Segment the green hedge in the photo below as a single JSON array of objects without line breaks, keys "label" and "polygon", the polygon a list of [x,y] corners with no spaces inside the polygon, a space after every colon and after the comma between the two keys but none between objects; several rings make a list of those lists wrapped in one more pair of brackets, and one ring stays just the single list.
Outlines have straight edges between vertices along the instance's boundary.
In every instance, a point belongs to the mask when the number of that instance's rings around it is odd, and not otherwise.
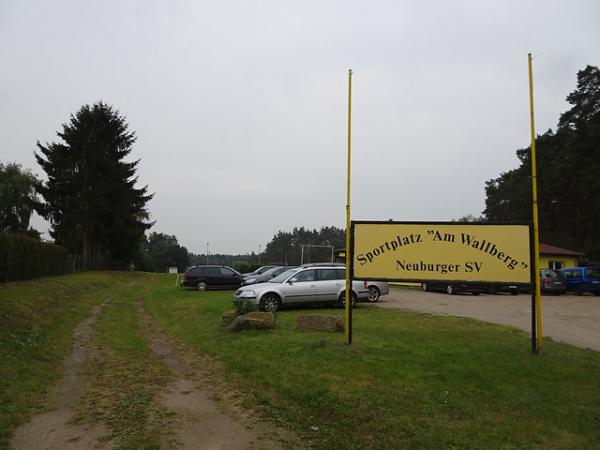
[{"label": "green hedge", "polygon": [[5,232],[0,232],[0,282],[31,279],[43,276],[65,274],[71,272],[70,258],[67,249],[58,245],[39,241],[26,236]]}]

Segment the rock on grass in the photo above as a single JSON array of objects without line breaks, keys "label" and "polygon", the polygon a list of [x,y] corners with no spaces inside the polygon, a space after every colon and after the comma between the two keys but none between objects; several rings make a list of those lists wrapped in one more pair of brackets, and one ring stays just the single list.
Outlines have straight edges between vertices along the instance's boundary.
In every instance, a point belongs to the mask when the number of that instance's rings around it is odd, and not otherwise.
[{"label": "rock on grass", "polygon": [[252,312],[236,317],[230,325],[230,331],[238,331],[252,329],[262,330],[266,329],[270,329],[274,327],[275,315],[271,312]]},{"label": "rock on grass", "polygon": [[344,321],[342,317],[330,315],[302,315],[297,318],[297,328],[301,331],[324,331],[337,332],[344,331]]}]

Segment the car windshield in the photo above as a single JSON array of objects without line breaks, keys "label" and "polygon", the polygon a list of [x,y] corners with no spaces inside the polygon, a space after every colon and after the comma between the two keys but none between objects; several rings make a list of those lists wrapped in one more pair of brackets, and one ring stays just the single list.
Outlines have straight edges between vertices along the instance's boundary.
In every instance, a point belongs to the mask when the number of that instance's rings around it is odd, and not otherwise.
[{"label": "car windshield", "polygon": [[262,273],[262,275],[274,275],[279,269],[278,267],[274,267],[272,268],[271,268]]},{"label": "car windshield", "polygon": [[275,269],[275,270],[273,273],[274,276],[276,276],[284,272],[292,269],[296,269],[296,267],[292,266],[287,266],[283,267],[283,266]]},{"label": "car windshield", "polygon": [[269,283],[282,283],[285,281],[294,274],[300,270],[300,269],[295,268],[297,269],[291,269],[286,271],[275,277],[270,280],[269,279]]}]

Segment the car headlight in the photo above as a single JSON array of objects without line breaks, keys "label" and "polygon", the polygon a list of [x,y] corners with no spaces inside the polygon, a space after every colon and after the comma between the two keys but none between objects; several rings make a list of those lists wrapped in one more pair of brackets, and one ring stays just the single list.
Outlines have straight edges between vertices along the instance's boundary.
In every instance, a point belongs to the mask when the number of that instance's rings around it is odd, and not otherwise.
[{"label": "car headlight", "polygon": [[238,298],[256,298],[256,292],[253,290],[242,290],[237,297]]},{"label": "car headlight", "polygon": [[243,281],[247,284],[254,283],[256,280],[256,278],[250,278]]}]

